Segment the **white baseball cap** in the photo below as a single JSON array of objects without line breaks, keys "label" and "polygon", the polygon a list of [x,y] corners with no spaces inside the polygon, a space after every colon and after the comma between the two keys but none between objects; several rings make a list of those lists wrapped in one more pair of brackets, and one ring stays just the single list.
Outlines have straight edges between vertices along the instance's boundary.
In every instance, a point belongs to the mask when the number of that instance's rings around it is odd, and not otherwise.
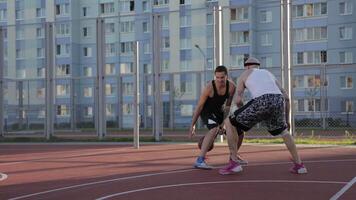
[{"label": "white baseball cap", "polygon": [[244,66],[256,65],[260,65],[260,61],[257,59],[253,57],[250,57],[245,61]]}]

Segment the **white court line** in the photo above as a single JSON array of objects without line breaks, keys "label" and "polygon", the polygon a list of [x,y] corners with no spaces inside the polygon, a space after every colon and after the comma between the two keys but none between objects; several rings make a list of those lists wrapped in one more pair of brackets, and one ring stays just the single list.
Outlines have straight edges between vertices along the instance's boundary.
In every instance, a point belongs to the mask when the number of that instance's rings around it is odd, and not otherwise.
[{"label": "white court line", "polygon": [[341,196],[350,188],[351,188],[354,183],[356,183],[356,177],[354,177],[351,181],[346,184],[342,189],[329,199],[332,200],[336,200]]},{"label": "white court line", "polygon": [[143,188],[134,190],[124,191],[126,192],[117,193],[98,198],[95,200],[103,200],[128,194],[133,193],[145,191],[160,189],[176,187],[188,186],[203,185],[217,184],[238,183],[307,183],[328,184],[345,184],[346,182],[326,181],[301,181],[281,180],[242,180],[240,181],[225,181],[205,182],[186,183],[180,184],[164,185],[152,187]]},{"label": "white court line", "polygon": [[[36,196],[49,193],[67,190],[77,188],[93,185],[111,182],[140,178],[159,175],[169,174],[187,172],[196,170],[198,169],[179,169],[181,170],[170,171],[166,171],[158,173],[145,174],[141,175],[125,177],[118,178],[114,179],[110,179],[101,181],[92,182],[64,187],[51,190],[48,190],[40,192],[16,197],[9,199],[10,200],[24,199],[25,198]],[[315,163],[330,162],[347,162],[352,161],[350,162],[356,161],[356,159],[351,159],[347,160],[327,160],[311,161],[307,161],[303,163],[311,162]],[[266,163],[254,164],[250,164],[243,167],[254,166],[261,166],[272,165],[287,164],[292,162],[277,162],[275,163]]]},{"label": "white court line", "polygon": [[8,175],[3,173],[0,173],[0,181],[2,181],[8,178]]}]

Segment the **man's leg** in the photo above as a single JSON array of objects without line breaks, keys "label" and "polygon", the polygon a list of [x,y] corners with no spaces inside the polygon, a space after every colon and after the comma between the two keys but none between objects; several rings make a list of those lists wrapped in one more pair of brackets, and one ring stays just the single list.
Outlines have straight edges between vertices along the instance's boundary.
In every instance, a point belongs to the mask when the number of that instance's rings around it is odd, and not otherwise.
[{"label": "man's leg", "polygon": [[214,167],[209,166],[205,161],[205,157],[210,146],[214,141],[216,135],[218,131],[218,127],[213,127],[215,128],[210,129],[208,133],[206,134],[202,143],[200,153],[194,165],[195,168],[204,169],[211,169]]},{"label": "man's leg", "polygon": [[301,164],[301,160],[298,154],[296,146],[294,140],[292,136],[289,132],[290,131],[284,130],[282,133],[282,137],[286,146],[290,153],[292,157],[294,162],[297,164]]},{"label": "man's leg", "polygon": [[218,131],[218,127],[216,127],[211,129],[210,129],[208,133],[205,136],[202,144],[201,149],[199,156],[204,157],[205,157],[211,144],[213,143]]},{"label": "man's leg", "polygon": [[237,152],[237,146],[238,140],[236,128],[232,125],[229,118],[228,118],[224,121],[226,129],[226,133],[228,144],[230,155],[229,164],[226,166],[220,169],[219,172],[220,174],[224,175],[236,173],[242,171],[242,168],[238,161]]},{"label": "man's leg", "polygon": [[303,174],[307,173],[307,170],[302,162],[298,153],[297,150],[294,140],[291,134],[286,130],[285,129],[282,133],[282,137],[292,157],[294,162],[294,165],[291,169],[290,167],[290,172],[297,174]]}]

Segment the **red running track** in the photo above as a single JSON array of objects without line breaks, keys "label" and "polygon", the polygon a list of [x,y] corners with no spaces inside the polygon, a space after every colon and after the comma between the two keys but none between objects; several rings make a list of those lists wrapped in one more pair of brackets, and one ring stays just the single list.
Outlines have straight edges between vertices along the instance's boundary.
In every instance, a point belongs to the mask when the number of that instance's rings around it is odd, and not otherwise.
[{"label": "red running track", "polygon": [[218,174],[218,168],[226,164],[228,157],[228,150],[226,145],[216,145],[213,151],[208,153],[208,162],[217,168],[212,170],[201,170],[193,169],[192,165],[198,152],[196,145],[188,144],[147,144],[136,150],[129,145],[115,144],[85,144],[81,145],[67,144],[41,144],[11,145],[1,144],[0,149],[0,199],[123,199],[128,200],[193,199],[216,200],[227,199],[285,199],[292,200],[303,199],[322,200],[329,199],[356,200],[356,147],[320,146],[297,146],[309,172],[305,175],[289,174],[288,169],[291,165],[289,154],[284,145],[243,145],[240,152],[249,162],[248,166],[243,167],[243,172],[237,174],[224,176]]}]

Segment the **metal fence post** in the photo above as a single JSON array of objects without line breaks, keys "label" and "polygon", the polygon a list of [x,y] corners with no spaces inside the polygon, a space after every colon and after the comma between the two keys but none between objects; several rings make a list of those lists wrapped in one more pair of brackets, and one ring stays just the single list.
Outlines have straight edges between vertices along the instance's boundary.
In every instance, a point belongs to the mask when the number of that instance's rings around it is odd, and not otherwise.
[{"label": "metal fence post", "polygon": [[0,137],[3,137],[4,135],[4,96],[4,87],[3,83],[4,77],[4,41],[4,37],[3,32],[5,31],[1,26],[0,29]]},{"label": "metal fence post", "polygon": [[160,138],[162,134],[161,117],[161,110],[162,104],[161,106],[160,81],[160,75],[161,53],[161,34],[162,20],[162,16],[157,14],[158,15],[153,15],[153,32],[152,30],[153,36],[153,47],[152,51],[153,57],[154,82],[153,86],[154,92],[154,104],[153,102],[154,108],[153,125],[153,129],[155,140],[156,141],[160,141]]},{"label": "metal fence post", "polygon": [[104,69],[105,65],[105,23],[103,18],[98,18],[96,21],[96,39],[97,49],[96,47],[97,63],[96,87],[95,99],[96,99],[95,103],[96,103],[95,109],[96,125],[97,134],[99,138],[100,139],[104,139],[103,138],[106,134],[106,115],[105,86],[105,73]]},{"label": "metal fence post", "polygon": [[54,34],[53,29],[54,31],[53,23],[48,21],[45,25],[45,29],[46,57],[46,70],[45,79],[46,85],[45,94],[46,98],[45,105],[46,103],[45,122],[45,131],[46,139],[49,140],[53,134],[54,128],[53,126],[54,122],[54,107],[55,103],[54,96],[54,73],[53,71],[55,63],[54,56]]},{"label": "metal fence post", "polygon": [[139,58],[140,56],[139,51],[140,53],[139,43],[140,42],[136,41],[134,49],[134,75],[135,73],[134,82],[134,147],[137,149],[139,149],[139,137],[140,117],[139,112],[140,108],[139,101],[140,97],[139,92],[140,92],[139,87],[140,86],[139,81]]}]

